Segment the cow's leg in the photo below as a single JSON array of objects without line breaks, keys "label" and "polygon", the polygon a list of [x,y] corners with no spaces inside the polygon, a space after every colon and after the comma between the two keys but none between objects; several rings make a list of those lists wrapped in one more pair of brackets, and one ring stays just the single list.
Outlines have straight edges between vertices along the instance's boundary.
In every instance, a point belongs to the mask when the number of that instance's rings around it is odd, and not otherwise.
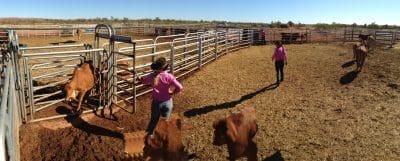
[{"label": "cow's leg", "polygon": [[356,68],[357,66],[356,71],[359,71],[360,65],[360,56],[359,52],[356,52]]},{"label": "cow's leg", "polygon": [[247,151],[247,155],[248,161],[257,161],[258,159],[257,155],[258,149],[256,143],[255,143],[252,141],[250,141],[249,144]]},{"label": "cow's leg", "polygon": [[93,90],[94,89],[91,89],[87,92],[86,93],[84,96],[84,100],[83,98],[84,103],[88,105],[88,101],[90,97]]},{"label": "cow's leg", "polygon": [[87,91],[88,90],[83,90],[85,91],[80,91],[79,94],[79,102],[77,108],[77,110],[75,111],[79,112],[80,110],[83,99]]},{"label": "cow's leg", "polygon": [[360,64],[360,72],[362,69],[367,55],[365,54],[367,53],[362,53],[362,56]]}]

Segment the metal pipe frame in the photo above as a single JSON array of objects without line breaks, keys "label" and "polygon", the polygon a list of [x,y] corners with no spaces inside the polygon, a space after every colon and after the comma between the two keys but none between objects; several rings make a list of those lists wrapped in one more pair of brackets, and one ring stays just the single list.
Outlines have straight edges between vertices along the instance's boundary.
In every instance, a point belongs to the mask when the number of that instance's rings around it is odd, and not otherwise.
[{"label": "metal pipe frame", "polygon": [[48,46],[32,47],[26,47],[18,48],[22,51],[32,50],[47,49],[63,48],[79,47],[85,47],[86,44],[75,44],[71,45],[62,45],[52,46]]},{"label": "metal pipe frame", "polygon": [[[70,51],[35,53],[30,54],[22,53],[26,70],[29,60],[38,59],[70,58],[73,62],[71,56],[82,57],[80,54],[90,53],[93,57],[95,65],[101,67],[101,62],[105,59],[109,68],[101,72],[107,74],[108,84],[105,103],[108,105],[104,106],[98,105],[103,108],[124,101],[128,101],[133,99],[134,107],[133,111],[136,111],[136,97],[140,96],[152,90],[145,90],[144,86],[135,79],[142,75],[147,75],[152,71],[147,69],[150,66],[151,62],[140,64],[136,64],[136,60],[164,54],[169,54],[169,60],[171,64],[170,72],[181,77],[215,60],[224,53],[240,49],[251,44],[252,39],[248,39],[254,35],[251,33],[243,33],[243,30],[231,30],[229,29],[224,32],[211,31],[167,36],[159,36],[154,39],[135,40],[133,47],[124,47],[115,52],[115,45],[121,43],[111,41],[107,44],[102,45],[108,45],[109,50],[99,49],[99,38],[111,39],[115,35],[115,31],[110,25],[98,25],[95,30],[95,49],[90,49],[75,51]],[[61,92],[56,92],[38,95],[29,95],[28,104],[42,103],[40,104],[53,103],[59,100],[39,102]],[[27,82],[31,82],[35,79],[49,78],[62,76],[63,71],[59,72],[49,73],[44,75],[32,77],[31,72],[25,73]],[[35,66],[35,70],[45,69],[55,67],[74,67],[71,65],[62,65],[58,66],[51,63],[47,63],[40,66]],[[132,67],[125,68],[116,66],[116,62],[125,61],[132,61]],[[126,71],[132,72],[132,78],[123,79],[116,74]],[[49,85],[32,87],[32,85],[28,86],[28,91],[36,91],[54,85],[54,83]],[[150,54],[136,55],[135,52],[148,49],[153,49]],[[33,113],[43,108],[32,109],[31,121],[41,121],[49,118],[34,119]],[[132,92],[130,98],[125,98],[119,95],[124,92]],[[157,47],[169,45],[169,49],[165,50],[157,51]],[[44,49],[47,47],[36,47],[32,48],[24,48],[20,51],[39,49]],[[173,38],[172,41],[158,43],[159,39]],[[117,60],[117,55],[126,56]],[[68,46],[58,46],[57,48],[63,48]],[[138,69],[144,69],[138,73],[137,72]],[[139,42],[144,44],[136,46]],[[127,84],[133,85],[128,88]],[[104,28],[107,32],[102,32]],[[79,46],[70,45],[78,48]],[[105,56],[100,55],[105,53]]]}]

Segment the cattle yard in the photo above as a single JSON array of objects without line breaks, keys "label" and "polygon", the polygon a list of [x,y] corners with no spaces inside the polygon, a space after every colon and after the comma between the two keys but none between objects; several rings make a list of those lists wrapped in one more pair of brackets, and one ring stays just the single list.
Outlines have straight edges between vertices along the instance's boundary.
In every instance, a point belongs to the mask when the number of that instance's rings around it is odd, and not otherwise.
[{"label": "cattle yard", "polygon": [[[6,139],[8,147],[18,147],[18,141],[24,152],[20,156],[22,160],[112,160],[124,160],[124,134],[138,132],[145,129],[150,116],[150,90],[135,80],[151,72],[149,67],[154,58],[161,56],[167,57],[171,64],[170,72],[176,75],[183,84],[185,89],[183,94],[174,97],[174,111],[183,118],[184,123],[191,125],[192,129],[182,131],[183,143],[188,153],[196,160],[225,160],[228,155],[225,147],[212,146],[213,129],[212,122],[237,110],[241,105],[252,105],[256,108],[259,130],[255,138],[258,148],[259,160],[395,160],[400,157],[399,137],[400,95],[400,51],[394,44],[397,40],[394,34],[375,32],[375,37],[382,37],[382,41],[388,41],[393,48],[389,49],[378,47],[367,57],[365,69],[360,73],[353,72],[355,66],[352,57],[351,40],[358,39],[353,36],[345,36],[346,32],[337,38],[322,37],[309,39],[302,44],[285,45],[289,54],[289,62],[286,68],[286,80],[279,86],[275,85],[275,70],[270,59],[274,49],[273,45],[251,46],[255,30],[231,29],[214,30],[184,34],[159,36],[115,35],[116,31],[110,25],[98,25],[93,35],[85,34],[79,40],[69,37],[20,37],[18,41],[29,46],[11,50],[18,53],[18,58],[14,54],[2,55],[10,61],[3,61],[2,75],[11,75],[2,81],[3,87],[11,86],[9,92],[2,89],[2,103],[16,108],[0,108],[10,114]],[[94,66],[103,69],[100,82],[107,86],[100,86],[90,98],[83,115],[77,118],[67,117],[71,107],[63,102],[63,86],[71,76],[73,69],[79,64],[91,59]],[[104,118],[93,110],[110,109],[114,109],[111,116],[109,111]],[[130,62],[127,69],[114,64],[122,61]],[[118,73],[129,72],[128,77],[121,77]],[[293,34],[289,34],[288,41],[292,41]],[[278,34],[267,33],[270,37]],[[24,122],[18,130],[19,122]],[[19,156],[11,153],[10,156]],[[4,93],[14,97],[8,97]]]}]

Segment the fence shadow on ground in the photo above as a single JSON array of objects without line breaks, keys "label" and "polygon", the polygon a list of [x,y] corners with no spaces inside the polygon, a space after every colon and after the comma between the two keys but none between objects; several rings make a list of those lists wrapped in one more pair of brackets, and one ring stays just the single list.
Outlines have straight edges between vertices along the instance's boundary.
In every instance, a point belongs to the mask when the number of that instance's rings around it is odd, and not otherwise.
[{"label": "fence shadow on ground", "polygon": [[265,161],[284,161],[284,158],[283,158],[281,153],[278,149],[278,151],[274,153],[274,154],[270,156],[265,158],[265,159],[262,160]]},{"label": "fence shadow on ground", "polygon": [[345,63],[340,67],[345,68],[346,68],[351,66],[355,64],[355,60],[350,60],[352,61],[349,61]]},{"label": "fence shadow on ground", "polygon": [[[119,132],[113,131],[105,128],[90,124],[84,120],[78,115],[70,115],[66,117],[65,116],[65,120],[69,122],[72,126],[81,130],[87,133],[91,134],[104,136],[116,138],[123,139],[123,134]],[[60,106],[56,109],[58,113],[62,114],[66,114],[70,113],[70,109],[67,109],[69,108],[62,106]]]},{"label": "fence shadow on ground", "polygon": [[339,84],[345,85],[350,83],[356,78],[357,78],[359,72],[355,71],[350,71],[352,72],[349,72],[342,76],[339,81],[341,83]]},{"label": "fence shadow on ground", "polygon": [[222,109],[231,108],[243,102],[244,101],[248,100],[259,94],[264,92],[268,90],[272,90],[278,87],[280,85],[275,83],[273,84],[271,84],[261,89],[249,94],[243,96],[238,100],[233,101],[229,102],[221,103],[223,104],[205,106],[198,108],[191,109],[187,111],[184,112],[184,116],[189,117],[189,118],[194,116],[201,115],[208,113],[212,111]]},{"label": "fence shadow on ground", "polygon": [[68,44],[72,44],[77,42],[78,41],[70,40],[66,40],[68,41],[58,42],[54,42],[49,44],[54,45]]}]

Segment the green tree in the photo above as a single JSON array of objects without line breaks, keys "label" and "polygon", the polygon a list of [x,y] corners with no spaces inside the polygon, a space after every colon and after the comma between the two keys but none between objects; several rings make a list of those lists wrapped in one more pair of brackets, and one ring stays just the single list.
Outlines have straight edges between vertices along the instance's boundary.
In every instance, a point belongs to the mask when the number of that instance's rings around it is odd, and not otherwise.
[{"label": "green tree", "polygon": [[369,27],[367,28],[374,29],[378,29],[379,28],[379,24],[378,26],[375,22],[373,22],[367,26]]},{"label": "green tree", "polygon": [[295,24],[291,21],[288,21],[287,25],[290,27],[293,27],[294,25]]}]

